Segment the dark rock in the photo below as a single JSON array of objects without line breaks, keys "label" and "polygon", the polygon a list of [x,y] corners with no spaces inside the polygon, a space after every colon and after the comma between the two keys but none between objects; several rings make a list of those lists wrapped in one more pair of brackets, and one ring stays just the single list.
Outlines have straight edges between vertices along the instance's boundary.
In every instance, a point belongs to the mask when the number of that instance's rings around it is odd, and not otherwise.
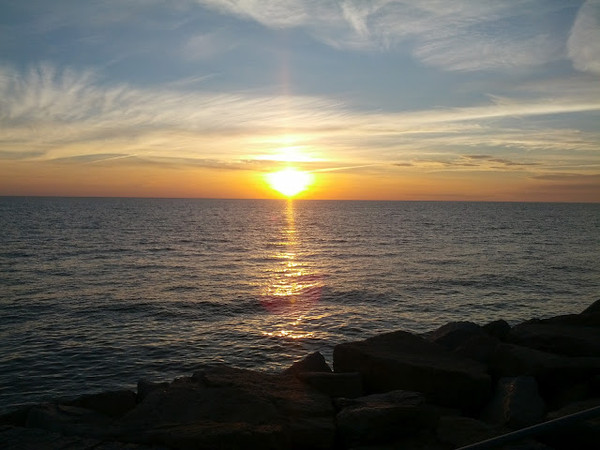
[{"label": "dark rock", "polygon": [[544,417],[545,411],[545,404],[538,391],[538,387],[535,378],[526,376],[511,378],[504,378],[499,380],[494,398],[485,409],[482,416],[485,421],[491,423],[502,426],[505,425],[512,428],[521,428],[541,422]]},{"label": "dark rock", "polygon": [[335,433],[333,417],[334,412],[329,397],[311,388],[294,377],[267,374],[222,366],[206,368],[192,377],[175,380],[167,389],[158,389],[150,392],[138,406],[119,421],[122,432],[121,439],[131,442],[155,443],[175,447],[211,448],[217,446],[221,448],[330,448],[333,444]]},{"label": "dark rock", "polygon": [[482,329],[486,334],[502,341],[506,339],[511,329],[510,325],[504,320],[497,320],[489,323],[483,326]]},{"label": "dark rock", "polygon": [[485,334],[480,336],[473,336],[454,349],[454,353],[460,356],[465,357],[484,364],[488,364],[491,358],[500,342],[499,340]]},{"label": "dark rock", "polygon": [[18,427],[6,427],[0,427],[0,445],[3,450],[36,450],[57,449],[82,450],[167,450],[167,447],[151,446],[118,442],[112,442],[77,436],[66,436],[56,432],[48,431],[41,429]]},{"label": "dark rock", "polygon": [[471,322],[464,321],[462,322],[451,322],[444,325],[434,331],[428,336],[428,340],[444,347],[450,350],[454,349],[465,342],[467,340],[475,336],[482,336],[483,332],[480,326]]},{"label": "dark rock", "polygon": [[362,378],[360,373],[338,373],[316,372],[304,372],[297,375],[299,379],[333,398],[339,397],[354,398],[363,395]]},{"label": "dark rock", "polygon": [[554,447],[549,446],[534,439],[525,439],[523,440],[506,444],[501,447],[501,450],[555,450]]},{"label": "dark rock", "polygon": [[559,324],[545,322],[525,322],[512,328],[508,336],[507,341],[514,344],[525,346],[537,349],[542,351],[570,356],[587,356],[600,357],[600,328]]},{"label": "dark rock", "polygon": [[600,358],[590,358],[584,357],[570,358],[525,347],[504,343],[497,346],[490,360],[489,367],[492,374],[497,377],[513,377],[525,375],[534,376],[538,383],[542,397],[550,404],[556,404],[561,393],[572,386],[581,383],[591,383],[594,378],[600,371]]},{"label": "dark rock", "polygon": [[483,365],[468,359],[455,355],[441,347],[422,338],[403,331],[398,331],[376,336],[363,341],[340,344],[334,348],[334,368],[336,372],[361,372],[366,392],[374,393],[400,389],[423,392],[432,403],[467,410],[478,409],[487,401],[491,393],[491,381]]},{"label": "dark rock", "polygon": [[34,405],[28,405],[30,406],[21,407],[13,411],[9,411],[9,412],[0,416],[0,426],[5,425],[10,425],[20,427],[25,426],[26,421],[30,410]]},{"label": "dark rock", "polygon": [[29,428],[36,428],[68,435],[76,435],[88,437],[103,437],[112,424],[111,419],[105,415],[91,410],[74,406],[52,404],[47,403],[34,406],[30,410],[25,425]]},{"label": "dark rock", "polygon": [[421,429],[434,429],[437,425],[438,417],[433,410],[427,407],[424,396],[420,393],[405,391],[393,391],[385,394],[377,394],[350,400],[346,399],[339,399],[338,406],[343,407],[336,417],[340,439],[348,446],[383,443],[390,443],[403,436],[414,434]]},{"label": "dark rock", "polygon": [[546,324],[555,324],[575,326],[590,327],[600,328],[600,313],[596,312],[595,313],[583,314],[573,314],[558,316],[546,319],[542,319],[537,323]]},{"label": "dark rock", "polygon": [[308,355],[302,359],[293,363],[293,365],[283,371],[283,374],[290,375],[297,375],[304,372],[326,372],[331,373],[332,371],[326,362],[324,356],[319,352],[315,352]]},{"label": "dark rock", "polygon": [[67,405],[80,407],[101,413],[110,417],[120,417],[132,409],[136,406],[136,394],[128,390],[118,390],[116,391],[110,391],[86,395],[79,397],[72,401],[63,403]]},{"label": "dark rock", "polygon": [[600,313],[600,300],[597,300],[584,310],[581,314],[591,314]]},{"label": "dark rock", "polygon": [[559,324],[575,326],[593,327],[600,328],[600,301],[599,299],[579,314],[570,314],[553,317],[537,321],[537,323],[552,324]]},{"label": "dark rock", "polygon": [[[600,441],[600,416],[583,421],[574,423],[566,427],[562,427],[554,431],[539,437],[539,440],[559,450],[581,449],[586,450],[596,450]],[[600,406],[600,398],[595,398],[580,402],[574,403],[555,411],[551,412],[547,415],[547,420],[551,420],[566,416],[589,409]]]},{"label": "dark rock", "polygon": [[143,379],[138,381],[137,386],[137,401],[140,402],[144,400],[147,396],[147,395],[156,390],[166,390],[169,386],[169,382],[153,382]]},{"label": "dark rock", "polygon": [[451,445],[453,449],[489,439],[498,433],[496,430],[488,424],[472,418],[459,416],[444,416],[440,418],[436,433],[437,437],[442,443]]}]

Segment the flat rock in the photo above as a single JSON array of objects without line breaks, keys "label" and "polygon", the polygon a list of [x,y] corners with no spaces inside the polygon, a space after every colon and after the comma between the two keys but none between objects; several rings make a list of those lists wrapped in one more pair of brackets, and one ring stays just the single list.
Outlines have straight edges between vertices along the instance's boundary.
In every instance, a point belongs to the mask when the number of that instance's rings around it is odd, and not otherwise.
[{"label": "flat rock", "polygon": [[98,412],[83,408],[73,406],[48,403],[34,406],[30,409],[24,426],[31,428],[37,428],[52,432],[68,435],[75,435],[100,438],[104,437],[107,430],[111,428],[112,422],[111,418]]},{"label": "flat rock", "polygon": [[547,352],[570,356],[581,356],[600,357],[600,328],[539,321],[530,321],[515,326],[511,329],[507,339],[508,342],[519,345],[528,347]]},{"label": "flat rock", "polygon": [[486,334],[480,335],[472,336],[452,351],[458,355],[487,365],[500,342],[498,339]]},{"label": "flat rock", "polygon": [[164,445],[176,447],[211,448],[218,442],[220,448],[328,448],[333,445],[335,433],[333,409],[330,398],[293,377],[268,374],[223,366],[205,368],[190,377],[176,380],[165,389],[151,391],[138,406],[119,421],[121,431],[120,440]]},{"label": "flat rock", "polygon": [[400,389],[420,392],[424,393],[431,402],[444,406],[454,407],[465,410],[478,409],[487,401],[491,393],[491,381],[484,365],[456,355],[439,346],[411,333],[399,331],[376,336],[362,341],[340,344],[334,348],[334,372],[361,372],[366,392],[376,393]]},{"label": "flat rock", "polygon": [[0,428],[0,442],[3,450],[36,450],[57,449],[82,450],[167,450],[167,447],[161,446],[148,446],[144,445],[118,442],[103,441],[91,438],[76,436],[66,436],[59,433],[40,429],[9,426],[4,426]]},{"label": "flat rock", "polygon": [[341,397],[352,398],[363,396],[362,375],[356,372],[344,373],[312,372],[304,372],[297,375],[300,380],[308,384],[323,393],[333,398]]},{"label": "flat rock", "polygon": [[427,336],[427,339],[448,349],[452,350],[464,343],[467,340],[475,336],[483,336],[483,329],[478,325],[472,322],[464,321],[460,321],[458,322],[451,322],[444,325],[435,330]]},{"label": "flat rock", "polygon": [[136,406],[136,394],[129,390],[117,390],[113,391],[109,391],[93,394],[83,395],[72,401],[64,403],[68,405],[75,406],[95,411],[111,417],[121,417]]},{"label": "flat rock", "polygon": [[489,425],[473,418],[458,416],[444,416],[440,418],[436,433],[437,437],[442,443],[450,445],[455,448],[464,446],[489,439],[498,433],[497,431]]},{"label": "flat rock", "polygon": [[339,434],[344,444],[350,446],[386,443],[391,443],[401,437],[412,435],[423,429],[436,429],[438,417],[433,409],[427,407],[424,396],[420,393],[405,391],[393,391],[388,393],[372,395],[349,400],[340,399],[337,403],[341,409],[336,418]]}]

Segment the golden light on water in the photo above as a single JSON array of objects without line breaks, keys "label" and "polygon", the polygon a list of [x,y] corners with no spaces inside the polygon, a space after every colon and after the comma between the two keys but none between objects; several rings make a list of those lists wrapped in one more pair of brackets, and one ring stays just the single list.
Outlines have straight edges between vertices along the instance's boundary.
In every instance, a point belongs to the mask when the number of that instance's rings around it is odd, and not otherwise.
[{"label": "golden light on water", "polygon": [[310,172],[305,172],[292,168],[286,168],[286,169],[271,173],[266,175],[266,180],[270,187],[287,197],[293,197],[307,189],[312,184],[314,176]]},{"label": "golden light on water", "polygon": [[294,217],[294,200],[288,200],[285,209],[285,224],[281,230],[281,239],[278,243],[276,249],[271,255],[273,263],[267,270],[268,281],[263,288],[261,303],[265,308],[278,317],[271,330],[263,330],[263,335],[270,337],[296,340],[314,337],[314,332],[307,328],[307,324],[303,323],[303,317],[310,312],[315,303],[320,300],[322,285],[322,278],[302,257],[301,243],[298,238]]}]

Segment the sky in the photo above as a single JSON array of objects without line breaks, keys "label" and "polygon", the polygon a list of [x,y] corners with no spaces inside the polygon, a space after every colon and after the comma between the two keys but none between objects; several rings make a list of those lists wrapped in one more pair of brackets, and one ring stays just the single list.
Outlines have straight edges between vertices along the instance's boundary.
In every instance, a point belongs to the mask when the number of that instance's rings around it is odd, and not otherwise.
[{"label": "sky", "polygon": [[290,167],[311,173],[312,185],[298,197],[320,199],[526,201],[600,202],[600,0],[87,0],[0,0],[0,195],[244,198],[276,198],[282,196],[265,182],[269,174]]}]

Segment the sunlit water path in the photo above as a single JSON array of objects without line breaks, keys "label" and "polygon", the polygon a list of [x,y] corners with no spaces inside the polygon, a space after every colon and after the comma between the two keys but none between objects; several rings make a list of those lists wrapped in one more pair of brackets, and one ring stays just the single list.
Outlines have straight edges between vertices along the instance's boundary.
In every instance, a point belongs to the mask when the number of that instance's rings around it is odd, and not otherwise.
[{"label": "sunlit water path", "polygon": [[423,332],[451,320],[472,320],[481,324],[501,317],[511,321],[580,311],[600,295],[600,205],[561,204],[201,200],[0,198],[0,404],[3,410],[17,404],[58,396],[132,385],[140,378],[161,379],[186,374],[205,362],[221,361],[237,366],[278,371],[309,351],[320,350],[330,359],[332,346],[339,342],[364,338],[379,332],[400,329]]}]

